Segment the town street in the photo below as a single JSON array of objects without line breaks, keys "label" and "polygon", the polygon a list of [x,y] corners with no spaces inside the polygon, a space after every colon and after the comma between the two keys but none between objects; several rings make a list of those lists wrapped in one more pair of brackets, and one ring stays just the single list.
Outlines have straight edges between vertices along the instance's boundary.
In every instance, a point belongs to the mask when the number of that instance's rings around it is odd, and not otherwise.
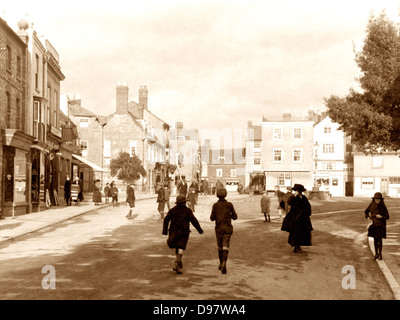
[{"label": "town street", "polygon": [[[209,219],[211,204],[218,199],[214,196],[201,196],[195,213],[205,233],[201,235],[193,228],[183,259],[183,275],[173,273],[174,251],[166,246],[166,237],[161,234],[162,224],[159,220],[155,199],[139,200],[136,204],[137,217],[132,221],[125,218],[129,207],[122,204],[118,207],[107,206],[28,235],[0,244],[0,258],[2,267],[0,273],[0,295],[2,299],[135,299],[139,300],[158,299],[180,300],[191,299],[197,300],[240,299],[248,300],[287,299],[327,299],[350,300],[358,299],[393,300],[392,292],[367,246],[366,227],[363,210],[370,199],[355,201],[332,200],[322,203],[311,202],[313,206],[313,246],[304,248],[304,253],[295,254],[287,243],[288,233],[280,231],[281,221],[277,215],[277,200],[272,196],[272,223],[265,223],[260,212],[260,196],[235,195],[226,198],[234,203],[239,219],[233,222],[234,228],[228,264],[228,272],[225,276],[217,269],[218,259],[213,223]],[[343,288],[343,279],[347,274],[342,272],[344,266],[351,266],[355,272],[355,288]],[[54,288],[42,288],[47,272],[41,269],[46,266],[55,269]],[[392,216],[398,214],[400,210],[392,208],[390,212]],[[393,236],[390,225],[394,221],[388,220],[388,232]],[[328,212],[342,210],[339,214]]]}]

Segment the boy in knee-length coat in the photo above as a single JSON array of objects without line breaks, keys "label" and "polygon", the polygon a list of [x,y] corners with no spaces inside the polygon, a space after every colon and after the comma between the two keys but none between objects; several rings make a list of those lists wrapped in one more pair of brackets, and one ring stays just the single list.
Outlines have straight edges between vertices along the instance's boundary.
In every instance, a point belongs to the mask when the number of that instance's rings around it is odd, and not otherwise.
[{"label": "boy in knee-length coat", "polygon": [[186,205],[186,196],[179,194],[176,199],[176,206],[169,211],[164,219],[162,235],[168,235],[167,243],[170,249],[175,249],[176,257],[175,265],[173,269],[178,274],[182,273],[181,269],[183,268],[182,259],[183,252],[186,248],[190,232],[190,222],[201,235],[203,231],[198,221],[191,210]]}]

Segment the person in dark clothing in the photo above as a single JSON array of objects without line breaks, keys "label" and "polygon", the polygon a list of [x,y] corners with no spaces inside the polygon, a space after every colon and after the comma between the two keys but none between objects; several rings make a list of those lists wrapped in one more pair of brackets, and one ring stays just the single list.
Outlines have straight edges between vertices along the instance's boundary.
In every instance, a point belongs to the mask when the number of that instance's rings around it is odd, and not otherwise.
[{"label": "person in dark clothing", "polygon": [[368,227],[368,236],[374,238],[374,243],[375,253],[374,260],[382,260],[382,252],[383,244],[382,239],[386,237],[386,222],[389,218],[389,214],[383,198],[382,193],[376,192],[373,197],[371,202],[368,207],[365,211],[365,217],[371,220],[372,224]]},{"label": "person in dark clothing", "polygon": [[66,175],[66,177],[64,185],[64,196],[66,203],[67,206],[71,205],[71,182],[69,176],[70,175]]},{"label": "person in dark clothing", "polygon": [[280,219],[282,216],[282,212],[285,212],[285,206],[284,195],[285,195],[279,188],[279,186],[276,186],[276,193],[278,200],[278,212]]},{"label": "person in dark clothing", "polygon": [[238,217],[235,211],[233,204],[225,199],[227,195],[227,191],[226,188],[219,188],[217,191],[217,197],[220,199],[215,203],[213,205],[210,220],[215,222],[215,230],[217,242],[219,259],[220,263],[218,269],[224,274],[228,273],[226,267],[230,245],[230,240],[233,233],[233,228],[231,220],[236,220]]},{"label": "person in dark clothing", "polygon": [[291,197],[293,197],[292,187],[287,187],[287,191],[284,195],[283,197],[284,207],[285,214],[289,214],[288,213],[290,210],[290,206],[288,202]]},{"label": "person in dark clothing", "polygon": [[136,201],[135,195],[134,186],[135,185],[131,184],[129,185],[128,185],[126,202],[129,204],[130,208],[127,216],[125,217],[130,220],[133,219],[134,219],[134,216],[132,214],[135,207],[135,199]]},{"label": "person in dark clothing", "polygon": [[311,231],[313,230],[310,217],[311,215],[311,206],[306,196],[302,194],[306,190],[303,185],[299,184],[295,184],[292,189],[296,193],[288,199],[288,205],[290,205],[290,210],[283,221],[281,230],[289,232],[289,236],[288,243],[294,248],[294,252],[297,253],[302,252],[301,246],[311,246]]},{"label": "person in dark clothing", "polygon": [[178,195],[181,194],[185,196],[185,197],[187,196],[188,186],[185,177],[185,175],[182,175],[177,188],[178,192]]},{"label": "person in dark clothing", "polygon": [[156,200],[158,204],[158,211],[160,214],[160,220],[158,221],[162,221],[164,218],[164,212],[166,200],[165,197],[165,191],[164,187],[160,185],[158,189],[158,193],[157,200]]},{"label": "person in dark clothing", "polygon": [[176,206],[169,211],[164,219],[162,234],[164,235],[168,235],[167,244],[171,249],[175,249],[176,257],[175,265],[173,269],[177,274],[181,274],[183,266],[182,260],[182,256],[188,242],[190,231],[190,222],[201,235],[203,231],[198,221],[191,210],[186,205],[186,197],[180,194],[176,199]]}]

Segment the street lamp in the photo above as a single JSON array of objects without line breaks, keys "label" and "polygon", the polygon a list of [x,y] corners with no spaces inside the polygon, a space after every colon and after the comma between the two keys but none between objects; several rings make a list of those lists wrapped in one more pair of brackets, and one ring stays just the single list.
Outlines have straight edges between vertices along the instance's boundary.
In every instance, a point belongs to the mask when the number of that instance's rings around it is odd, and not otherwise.
[{"label": "street lamp", "polygon": [[317,183],[317,177],[318,161],[318,153],[319,145],[317,141],[316,141],[314,145],[314,158],[315,162],[314,163],[314,188],[313,186],[314,191],[318,191],[319,189],[319,187]]}]

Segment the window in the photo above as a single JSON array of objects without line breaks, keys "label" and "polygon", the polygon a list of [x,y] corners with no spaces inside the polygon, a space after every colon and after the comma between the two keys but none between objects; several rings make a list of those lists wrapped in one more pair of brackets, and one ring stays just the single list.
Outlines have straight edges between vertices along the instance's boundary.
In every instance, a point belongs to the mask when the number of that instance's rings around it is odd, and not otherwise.
[{"label": "window", "polygon": [[137,145],[137,142],[135,141],[130,141],[129,153],[131,157],[132,157],[137,154],[137,148],[136,150]]},{"label": "window", "polygon": [[111,157],[111,141],[109,140],[105,140],[104,143],[104,147],[103,151],[104,157]]},{"label": "window", "polygon": [[260,165],[261,163],[261,159],[259,158],[255,158],[254,161],[254,165]]},{"label": "window", "polygon": [[373,189],[374,187],[374,178],[361,178],[361,188],[364,189]]},{"label": "window", "polygon": [[400,177],[396,176],[392,177],[389,177],[389,183],[392,184],[400,184]]},{"label": "window", "polygon": [[223,169],[216,169],[216,177],[222,177],[223,175]]},{"label": "window", "polygon": [[280,127],[274,127],[273,130],[273,140],[276,141],[281,141],[282,139],[282,128]]},{"label": "window", "polygon": [[6,124],[7,128],[11,128],[12,127],[11,120],[11,111],[12,113],[11,106],[11,96],[9,92],[6,92],[6,103],[7,109],[6,120]]},{"label": "window", "polygon": [[35,101],[34,103],[33,118],[33,134],[35,138],[39,139],[39,129],[40,111],[40,106],[39,102]]},{"label": "window", "polygon": [[231,169],[230,172],[230,176],[233,178],[237,177],[237,169]]},{"label": "window", "polygon": [[323,170],[335,170],[335,163],[331,162],[324,162],[323,165]]},{"label": "window", "polygon": [[82,127],[89,127],[89,119],[87,118],[80,118],[79,123],[81,128]]},{"label": "window", "polygon": [[39,66],[40,61],[39,57],[36,53],[35,58],[36,63],[35,76],[35,89],[39,90],[39,76],[40,64]]},{"label": "window", "polygon": [[12,60],[11,52],[11,48],[7,45],[6,48],[6,66],[7,70],[11,72]]},{"label": "window", "polygon": [[273,152],[273,162],[282,162],[282,150],[280,149],[274,149]]},{"label": "window", "polygon": [[291,186],[291,174],[289,173],[278,173],[278,185],[281,186]]},{"label": "window", "polygon": [[88,142],[86,141],[81,141],[81,148],[82,156],[87,156],[88,154]]},{"label": "window", "polygon": [[259,142],[254,142],[254,150],[256,151],[260,151],[261,145],[261,143]]},{"label": "window", "polygon": [[22,68],[21,57],[19,56],[17,56],[17,78],[20,79],[21,79],[22,73]]},{"label": "window", "polygon": [[328,154],[326,153],[332,154],[330,153],[334,153],[334,144],[323,144],[323,153]]},{"label": "window", "polygon": [[331,127],[324,127],[324,134],[330,134],[331,132]]},{"label": "window", "polygon": [[296,127],[298,128],[293,128],[293,139],[296,140],[301,140],[302,138],[302,128]]},{"label": "window", "polygon": [[302,162],[302,150],[300,149],[294,149],[293,152],[293,161],[294,163],[298,163]]},{"label": "window", "polygon": [[22,124],[22,112],[21,107],[20,100],[18,97],[16,100],[16,128],[17,128],[21,131],[23,131]]},{"label": "window", "polygon": [[381,156],[373,156],[372,159],[372,168],[383,168],[383,157]]}]

